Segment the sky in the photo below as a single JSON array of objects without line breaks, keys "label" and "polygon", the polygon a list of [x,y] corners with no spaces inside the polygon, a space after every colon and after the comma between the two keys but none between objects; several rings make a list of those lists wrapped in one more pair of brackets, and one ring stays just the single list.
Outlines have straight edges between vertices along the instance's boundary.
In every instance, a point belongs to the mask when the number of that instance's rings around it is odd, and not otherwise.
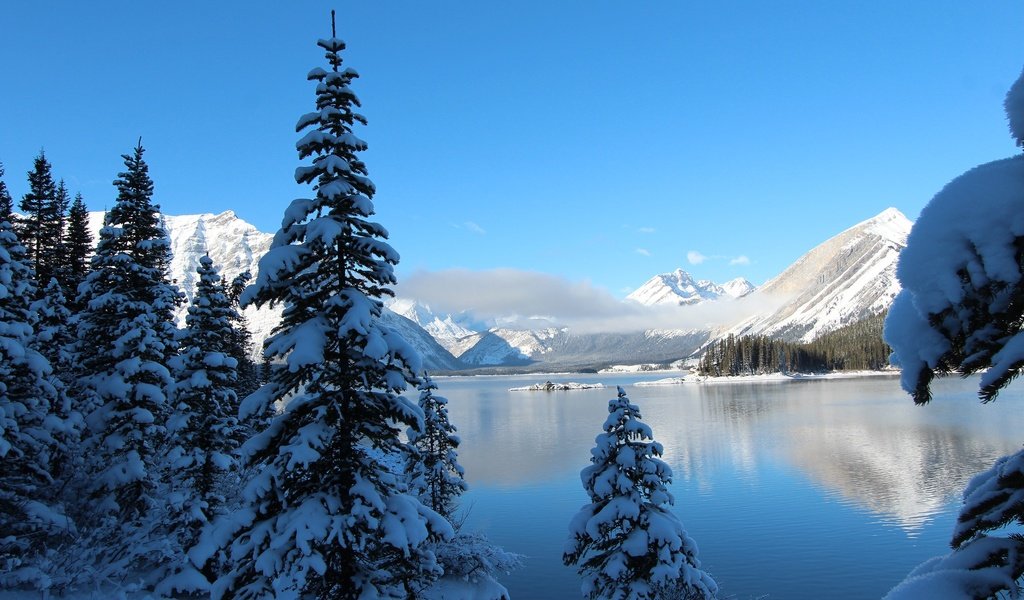
[{"label": "sky", "polygon": [[122,161],[141,135],[155,185],[155,200],[167,214],[233,211],[263,231],[276,231],[288,202],[311,193],[294,182],[296,120],[314,106],[314,88],[304,75],[325,62],[315,40],[330,35],[330,8],[338,9],[338,34],[349,45],[342,57],[362,75],[353,85],[370,124],[356,131],[371,146],[363,156],[377,188],[376,213],[400,255],[399,280],[423,281],[452,274],[479,274],[481,285],[510,273],[518,286],[553,279],[620,298],[656,274],[682,267],[697,278],[723,282],[739,276],[762,284],[817,244],[892,205],[912,219],[949,180],[978,164],[1015,154],[1002,109],[1003,96],[1024,65],[1024,5],[1015,0],[822,2],[818,0],[701,2],[576,0],[551,1],[209,2],[38,2],[5,4],[0,50],[0,158],[15,202],[27,191],[26,174],[41,148],[72,192],[80,192],[93,211],[111,206]]}]

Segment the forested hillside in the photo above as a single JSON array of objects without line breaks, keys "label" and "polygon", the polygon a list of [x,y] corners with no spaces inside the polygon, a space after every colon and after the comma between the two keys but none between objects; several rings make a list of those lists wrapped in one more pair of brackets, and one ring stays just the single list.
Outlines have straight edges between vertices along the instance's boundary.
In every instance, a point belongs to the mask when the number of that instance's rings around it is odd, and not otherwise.
[{"label": "forested hillside", "polygon": [[846,326],[824,335],[809,343],[793,343],[762,336],[729,336],[709,346],[699,362],[698,370],[701,375],[718,376],[752,375],[782,372],[814,372],[856,370],[877,370],[886,367],[891,350],[882,338],[882,329],[886,313],[883,312],[853,324]]}]

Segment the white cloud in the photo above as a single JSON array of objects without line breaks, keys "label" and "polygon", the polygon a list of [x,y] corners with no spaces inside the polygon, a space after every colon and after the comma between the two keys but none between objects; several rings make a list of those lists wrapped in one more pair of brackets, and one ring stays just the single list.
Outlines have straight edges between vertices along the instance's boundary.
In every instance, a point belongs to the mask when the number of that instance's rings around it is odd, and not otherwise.
[{"label": "white cloud", "polygon": [[740,255],[731,259],[729,262],[730,265],[740,265],[745,266],[751,263],[750,259],[745,255]]},{"label": "white cloud", "polygon": [[655,233],[656,229],[652,227],[640,227],[637,231],[641,233],[648,234],[650,234]]},{"label": "white cloud", "polygon": [[536,326],[565,326],[578,333],[603,333],[632,332],[650,329],[703,329],[735,323],[744,318],[772,310],[781,303],[777,300],[770,300],[755,294],[736,300],[723,300],[688,306],[645,306],[613,297],[609,292],[586,281],[574,281],[544,273],[511,269],[476,271],[465,269],[450,269],[436,272],[417,272],[403,280],[396,291],[399,296],[420,300],[439,312],[453,312],[467,311],[479,319],[486,321],[514,322],[516,326],[528,328],[528,318],[539,315],[545,316]]},{"label": "white cloud", "polygon": [[706,261],[708,257],[695,250],[690,250],[692,251],[687,252],[687,258],[688,262],[692,265],[698,265]]},{"label": "white cloud", "polygon": [[486,234],[486,232],[481,226],[476,223],[472,221],[466,221],[464,224],[465,228],[471,231],[480,235]]},{"label": "white cloud", "polygon": [[636,247],[635,252],[643,256],[651,256],[651,255],[650,251],[644,248],[637,248]]}]

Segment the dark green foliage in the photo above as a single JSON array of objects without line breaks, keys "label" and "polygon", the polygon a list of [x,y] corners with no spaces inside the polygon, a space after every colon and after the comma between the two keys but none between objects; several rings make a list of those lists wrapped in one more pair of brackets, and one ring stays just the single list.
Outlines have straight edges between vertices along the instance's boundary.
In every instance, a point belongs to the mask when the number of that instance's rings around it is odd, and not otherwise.
[{"label": "dark green foliage", "polygon": [[[84,280],[89,269],[89,259],[93,250],[93,239],[89,229],[89,220],[88,211],[80,194],[76,194],[68,212],[65,245],[65,290],[70,298],[76,298],[78,291],[78,287]],[[73,307],[78,307],[72,302]]]},{"label": "dark green foliage", "polygon": [[810,343],[799,344],[761,336],[728,337],[710,345],[698,364],[699,374],[710,376],[726,376],[749,375],[783,372],[823,372],[853,370],[878,370],[886,368],[891,350],[882,339],[882,329],[886,313],[881,313],[824,335]]},{"label": "dark green foliage", "polygon": [[251,272],[245,271],[237,276],[229,283],[222,278],[220,284],[223,293],[234,310],[231,318],[232,328],[229,348],[225,352],[237,361],[237,382],[235,388],[239,398],[244,398],[257,389],[263,382],[260,377],[259,367],[252,358],[253,350],[252,335],[248,328],[247,320],[242,312],[240,305],[240,296],[249,283],[252,277]]},{"label": "dark green foliage", "polygon": [[56,229],[62,225],[63,214],[59,210],[61,200],[58,197],[58,189],[52,177],[52,167],[41,151],[34,161],[33,170],[28,173],[29,190],[22,198],[19,207],[23,215],[18,224],[18,235],[27,250],[29,260],[36,273],[37,281],[46,281],[55,276],[59,268],[60,256],[59,245],[61,236],[59,232],[55,235]]},{"label": "dark green foliage", "polygon": [[0,163],[0,223],[5,222],[10,222],[13,226],[14,222],[14,208],[13,201],[6,184],[2,179],[5,172],[2,163]]},{"label": "dark green foliage", "polygon": [[419,459],[410,463],[409,468],[413,488],[419,491],[421,500],[434,511],[451,521],[459,498],[467,489],[463,469],[457,459],[457,451],[460,441],[455,428],[448,419],[447,399],[433,394],[437,387],[425,373],[419,388],[420,394],[418,405],[424,414],[424,425],[422,430],[410,429],[409,441],[419,452]]}]

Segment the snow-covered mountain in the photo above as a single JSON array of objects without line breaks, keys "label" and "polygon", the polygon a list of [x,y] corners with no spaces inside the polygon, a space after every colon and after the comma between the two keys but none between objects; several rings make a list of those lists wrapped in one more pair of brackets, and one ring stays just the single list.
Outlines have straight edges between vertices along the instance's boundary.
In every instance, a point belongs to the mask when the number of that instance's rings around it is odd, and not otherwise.
[{"label": "snow-covered mountain", "polygon": [[476,342],[478,333],[486,328],[470,328],[465,325],[466,321],[450,314],[440,315],[434,313],[429,306],[413,299],[405,298],[394,298],[386,303],[387,308],[418,325],[431,335],[433,339],[453,355],[459,356]]},{"label": "snow-covered mountain", "polygon": [[[246,271],[256,275],[259,260],[269,249],[274,235],[260,231],[230,210],[217,214],[210,213],[178,216],[162,215],[163,224],[170,238],[172,257],[170,274],[190,302],[195,292],[197,268],[201,257],[208,253],[221,275],[229,280]],[[436,342],[425,330],[408,320],[385,309],[385,322],[400,331],[410,344],[421,352],[427,370],[456,370],[462,366],[456,358]],[[280,319],[281,308],[249,307],[244,312],[254,343],[254,359],[259,360],[263,340],[268,337]],[[91,232],[95,241],[102,226],[104,213],[97,211],[89,214]],[[183,324],[188,304],[179,308],[177,315],[179,322]]]},{"label": "snow-covered mountain", "polygon": [[[769,299],[764,304],[781,308],[714,331],[700,330],[648,330],[643,332],[610,334],[580,334],[558,326],[474,322],[467,315],[434,314],[428,306],[411,299],[394,299],[385,310],[385,320],[399,331],[422,353],[425,367],[433,371],[454,371],[469,368],[516,366],[541,370],[600,366],[610,364],[669,361],[685,357],[721,334],[762,334],[804,341],[887,308],[900,288],[895,276],[896,258],[905,245],[911,222],[898,211],[890,208],[879,215],[850,228],[811,250],[778,276],[757,289],[742,278],[721,284],[695,279],[683,270],[655,276],[627,297],[643,305],[684,305],[743,297]],[[219,214],[164,216],[164,224],[169,233],[173,255],[171,274],[189,299],[195,291],[195,270],[201,257],[208,253],[224,276],[230,279],[244,271],[256,272],[259,258],[269,249],[273,235],[261,232],[229,210]],[[280,319],[280,309],[248,308],[245,313],[258,349]],[[89,214],[94,237],[102,224],[102,212]],[[185,307],[178,316],[184,320]]]},{"label": "snow-covered mountain", "polygon": [[897,259],[906,242],[912,223],[898,209],[890,208],[881,213],[842,232],[809,251],[779,275],[761,286],[756,293],[767,299],[783,303],[781,307],[770,314],[753,317],[729,329],[728,333],[740,335],[759,334],[791,340],[810,341],[822,334],[887,309],[901,288],[896,276]]},{"label": "snow-covered mountain", "polygon": [[738,298],[743,297],[756,290],[756,286],[744,278],[738,277],[720,285],[720,287],[724,290],[725,294],[733,298]]},{"label": "snow-covered mountain", "polygon": [[694,280],[690,274],[680,268],[671,273],[665,273],[654,276],[639,288],[627,296],[627,299],[648,306],[664,304],[677,305],[689,305],[725,297],[739,298],[754,290],[754,285],[741,277],[720,285],[708,280]]},{"label": "snow-covered mountain", "polygon": [[[200,258],[208,253],[221,275],[229,281],[246,271],[254,275],[257,271],[258,261],[269,249],[273,236],[257,229],[229,210],[218,214],[210,213],[178,216],[162,215],[163,224],[169,235],[172,255],[170,274],[190,303],[194,294],[197,281],[196,271]],[[279,322],[281,313],[280,308],[250,308],[243,311],[254,340],[254,359],[258,359],[262,340],[269,336],[274,326]],[[98,240],[98,233],[103,224],[104,211],[89,212],[90,228],[94,241]],[[183,324],[187,308],[187,303],[177,310],[178,321]]]}]

